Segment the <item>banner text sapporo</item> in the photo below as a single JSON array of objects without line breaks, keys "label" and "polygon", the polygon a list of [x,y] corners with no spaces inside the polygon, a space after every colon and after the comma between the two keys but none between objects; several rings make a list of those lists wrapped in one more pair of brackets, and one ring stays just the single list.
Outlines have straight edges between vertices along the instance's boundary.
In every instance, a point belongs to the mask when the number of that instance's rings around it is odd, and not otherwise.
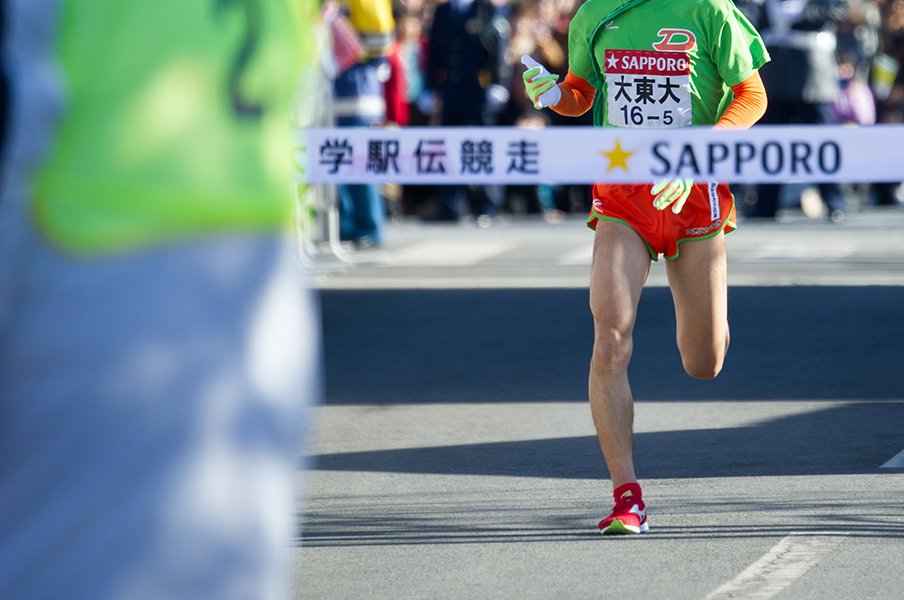
[{"label": "banner text sapporo", "polygon": [[651,169],[652,174],[659,176],[705,177],[710,176],[724,176],[726,166],[732,176],[748,175],[750,171],[758,168],[764,173],[771,175],[790,175],[833,174],[842,168],[842,155],[840,146],[837,142],[829,140],[816,143],[801,140],[784,142],[770,141],[759,144],[743,141],[733,143],[709,142],[704,145],[694,145],[690,144],[674,145],[668,142],[653,143],[651,153],[656,162]]}]

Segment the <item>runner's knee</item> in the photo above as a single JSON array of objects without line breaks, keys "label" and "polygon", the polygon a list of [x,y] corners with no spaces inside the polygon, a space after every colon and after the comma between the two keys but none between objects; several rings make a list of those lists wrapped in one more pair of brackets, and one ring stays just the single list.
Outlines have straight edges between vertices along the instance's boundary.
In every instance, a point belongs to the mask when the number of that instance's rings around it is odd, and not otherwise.
[{"label": "runner's knee", "polygon": [[722,368],[724,360],[724,356],[720,353],[714,353],[708,354],[696,354],[693,356],[689,356],[682,354],[682,361],[684,369],[688,375],[697,379],[706,380],[714,379],[720,372]]},{"label": "runner's knee", "polygon": [[598,375],[606,375],[622,373],[627,370],[633,348],[633,341],[630,331],[625,331],[614,328],[597,328],[591,362],[591,372]]},{"label": "runner's knee", "polygon": [[688,375],[697,379],[706,380],[714,379],[721,372],[728,349],[730,336],[727,326],[722,332],[718,328],[713,334],[713,339],[709,339],[690,336],[678,336],[678,346],[684,369]]},{"label": "runner's knee", "polygon": [[697,379],[706,380],[714,379],[721,372],[728,347],[728,335],[726,335],[723,343],[713,343],[710,347],[688,349],[679,347],[683,366],[688,375]]}]

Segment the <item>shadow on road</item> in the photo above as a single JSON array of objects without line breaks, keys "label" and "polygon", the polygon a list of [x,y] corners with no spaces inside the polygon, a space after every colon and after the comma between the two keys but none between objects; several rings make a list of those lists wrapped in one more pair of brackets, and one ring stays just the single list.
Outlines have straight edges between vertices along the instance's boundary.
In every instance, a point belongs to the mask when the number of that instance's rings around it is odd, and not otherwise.
[{"label": "shadow on road", "polygon": [[[819,411],[767,421],[749,427],[640,433],[635,436],[635,451],[638,474],[642,479],[849,474],[880,472],[878,467],[901,449],[901,425],[904,421],[904,402],[862,402],[831,407]],[[313,467],[320,470],[532,477],[574,479],[607,478],[595,436],[574,437],[326,454],[313,457]],[[868,427],[852,427],[851,423],[869,423]]]},{"label": "shadow on road", "polygon": [[[470,402],[583,401],[586,397],[586,375],[593,332],[585,290],[542,290],[323,291],[322,296],[326,376],[326,403],[336,405],[358,405],[437,402]],[[641,299],[631,371],[632,383],[637,401],[832,399],[904,400],[904,343],[904,287],[798,287],[734,287],[730,291],[731,350],[722,375],[713,382],[698,382],[684,375],[675,345],[674,309],[668,289],[648,288]]]},{"label": "shadow on road", "polygon": [[[423,504],[386,504],[383,498],[374,505],[356,506],[368,517],[362,520],[360,512],[333,513],[320,511],[297,515],[303,530],[298,544],[308,547],[375,546],[441,544],[480,544],[535,542],[579,542],[644,543],[649,540],[781,538],[788,535],[817,536],[842,536],[854,538],[904,539],[904,514],[900,505],[877,501],[870,497],[844,502],[842,507],[837,501],[779,502],[758,499],[695,503],[693,519],[688,519],[685,506],[651,513],[651,534],[603,539],[594,527],[592,515],[598,507],[575,506],[570,514],[562,516],[563,506],[506,506],[487,513],[487,507],[470,501],[450,512],[425,499]],[[725,513],[749,513],[756,522],[725,524]]]}]

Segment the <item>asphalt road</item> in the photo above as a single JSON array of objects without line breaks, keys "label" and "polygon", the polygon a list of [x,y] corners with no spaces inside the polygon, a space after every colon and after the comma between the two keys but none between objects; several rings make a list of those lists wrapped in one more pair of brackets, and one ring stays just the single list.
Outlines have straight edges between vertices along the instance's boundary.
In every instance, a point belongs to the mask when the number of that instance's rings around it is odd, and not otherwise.
[{"label": "asphalt road", "polygon": [[[844,230],[815,225],[793,239],[806,239],[806,246],[785,243],[786,257],[774,251],[731,263],[737,282],[730,290],[731,349],[723,373],[714,382],[697,382],[683,374],[674,341],[674,314],[669,291],[652,280],[641,301],[630,375],[636,399],[636,459],[650,514],[650,533],[623,539],[602,538],[595,531],[596,521],[608,512],[610,488],[586,404],[586,371],[592,335],[585,288],[561,283],[562,260],[533,273],[551,284],[529,289],[500,285],[500,276],[521,242],[468,265],[431,266],[432,290],[398,282],[425,278],[417,265],[365,264],[322,281],[326,404],[319,409],[307,460],[295,578],[296,598],[901,598],[904,582],[904,368],[904,286],[863,273],[897,273],[904,258],[894,217],[849,223]],[[776,239],[775,230],[766,226],[738,244],[755,250]],[[432,232],[423,235],[473,243],[480,232]],[[392,254],[424,240],[403,230]],[[770,269],[796,285],[762,286]],[[393,268],[390,289],[374,289],[382,271]],[[548,244],[571,251],[585,240],[570,239]],[[524,244],[546,238],[534,232]],[[884,252],[869,249],[882,239]]]}]

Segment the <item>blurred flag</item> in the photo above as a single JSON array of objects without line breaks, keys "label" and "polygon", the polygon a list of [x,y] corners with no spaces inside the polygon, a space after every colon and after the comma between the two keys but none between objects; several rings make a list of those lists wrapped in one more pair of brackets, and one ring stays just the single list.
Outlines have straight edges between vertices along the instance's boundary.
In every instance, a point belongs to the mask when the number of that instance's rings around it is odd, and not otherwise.
[{"label": "blurred flag", "polygon": [[334,59],[338,74],[344,73],[360,61],[365,54],[365,49],[360,37],[347,17],[343,15],[339,6],[334,2],[328,2],[323,9],[323,22],[328,25],[331,36]]}]

